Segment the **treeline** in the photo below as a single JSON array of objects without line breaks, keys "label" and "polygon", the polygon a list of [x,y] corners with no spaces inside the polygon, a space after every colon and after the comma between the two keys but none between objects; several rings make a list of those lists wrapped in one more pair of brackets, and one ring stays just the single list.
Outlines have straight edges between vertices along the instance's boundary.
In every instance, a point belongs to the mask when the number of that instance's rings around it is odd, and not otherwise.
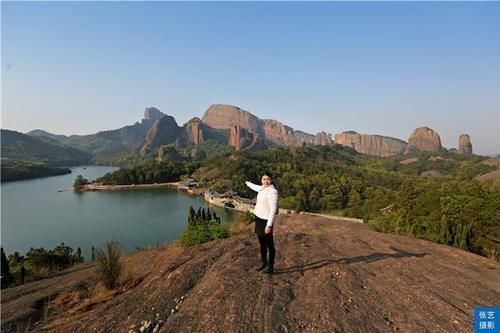
[{"label": "treeline", "polygon": [[[80,247],[74,252],[70,246],[63,243],[50,250],[43,248],[31,248],[23,257],[16,251],[7,257],[2,246],[1,250],[2,278],[1,280],[2,288],[18,285],[23,283],[40,279],[78,263],[84,262],[84,258]],[[94,249],[92,246],[92,260],[94,260]]]},{"label": "treeline", "polygon": [[163,162],[149,161],[133,167],[122,168],[97,179],[96,182],[102,183],[108,185],[121,185],[142,184],[161,183],[177,181],[184,176],[189,176],[200,165],[196,162],[183,162],[167,161]]},{"label": "treeline", "polygon": [[67,168],[57,167],[51,167],[46,165],[15,162],[7,162],[2,159],[1,172],[1,182],[13,181],[20,180],[29,179],[52,176],[58,175],[67,174],[71,173],[71,170]]},{"label": "treeline", "polygon": [[[233,191],[250,198],[254,196],[244,185],[245,179],[259,183],[263,170],[269,170],[274,176],[274,182],[280,193],[280,208],[337,214],[363,219],[377,230],[408,235],[454,246],[496,259],[500,259],[500,216],[498,210],[500,199],[500,187],[498,183],[481,184],[473,179],[478,175],[495,169],[495,167],[479,163],[486,158],[452,153],[435,154],[423,153],[409,156],[389,158],[376,158],[358,154],[348,148],[336,146],[308,146],[297,148],[281,148],[260,152],[243,152],[209,160],[195,175],[203,185],[214,188],[217,192]],[[437,170],[443,177],[421,177],[422,172]],[[415,158],[415,163],[401,165],[401,160]]]}]

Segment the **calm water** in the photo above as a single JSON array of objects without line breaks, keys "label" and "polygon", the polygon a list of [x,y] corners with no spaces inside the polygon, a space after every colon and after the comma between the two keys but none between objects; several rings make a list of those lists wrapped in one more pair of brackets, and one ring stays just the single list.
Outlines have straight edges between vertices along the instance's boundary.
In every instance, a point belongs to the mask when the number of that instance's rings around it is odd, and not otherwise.
[{"label": "calm water", "polygon": [[[171,189],[127,190],[108,192],[95,192],[75,193],[70,189],[77,175],[81,174],[87,179],[92,180],[118,168],[90,166],[85,169],[81,167],[72,169],[72,174],[38,179],[12,182],[1,184],[1,243],[7,254],[17,251],[23,254],[31,247],[42,247],[50,249],[63,242],[75,249],[80,246],[84,255],[88,260],[91,246],[102,247],[107,240],[115,240],[120,242],[122,251],[127,252],[137,248],[175,240],[186,227],[187,215],[190,204],[196,209],[200,206],[209,207],[201,196],[189,196]],[[235,216],[234,212],[216,207],[210,206],[224,222],[230,222]]]}]

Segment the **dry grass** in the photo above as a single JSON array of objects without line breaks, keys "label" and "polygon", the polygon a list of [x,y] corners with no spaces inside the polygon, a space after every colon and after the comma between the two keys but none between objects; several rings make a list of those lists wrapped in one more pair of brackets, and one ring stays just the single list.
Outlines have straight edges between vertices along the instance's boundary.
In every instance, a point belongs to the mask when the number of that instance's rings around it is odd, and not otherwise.
[{"label": "dry grass", "polygon": [[253,221],[252,216],[251,214],[247,212],[247,213],[240,215],[230,226],[230,234],[232,235],[236,235],[249,230],[249,226]]}]

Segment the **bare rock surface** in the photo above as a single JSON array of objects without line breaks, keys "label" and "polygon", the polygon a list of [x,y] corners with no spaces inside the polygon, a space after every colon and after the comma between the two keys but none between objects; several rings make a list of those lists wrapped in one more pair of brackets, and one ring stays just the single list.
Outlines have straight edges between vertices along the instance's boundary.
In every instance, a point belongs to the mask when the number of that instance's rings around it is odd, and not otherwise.
[{"label": "bare rock surface", "polygon": [[439,134],[430,128],[428,127],[421,127],[414,130],[410,136],[408,140],[408,146],[405,153],[410,153],[414,151],[424,151],[437,152],[443,150]]},{"label": "bare rock surface", "polygon": [[332,145],[334,142],[333,138],[332,140],[332,135],[323,131],[318,133],[317,132],[314,142],[315,145]]},{"label": "bare rock surface", "polygon": [[335,134],[335,143],[353,148],[360,153],[376,156],[384,157],[398,155],[402,154],[405,150],[408,144],[402,140],[395,138],[376,135],[361,134],[354,131],[348,131],[341,133]]},{"label": "bare rock surface", "polygon": [[[237,138],[239,132],[239,137],[244,140],[244,144],[248,145],[255,144],[257,140],[267,140],[275,144],[281,145],[298,146],[302,145],[304,142],[308,144],[314,144],[315,140],[315,136],[301,131],[296,131],[292,128],[272,119],[260,119],[251,113],[236,106],[220,104],[214,104],[209,107],[202,117],[202,122],[208,126],[215,129],[230,129],[231,133],[230,144],[236,147]],[[240,145],[239,149],[246,148]],[[247,131],[245,133],[241,130]]]},{"label": "bare rock surface", "polygon": [[[131,331],[184,332],[472,332],[473,305],[493,306],[500,298],[500,264],[489,259],[451,247],[396,235],[379,233],[360,223],[331,220],[323,217],[302,214],[292,216],[278,215],[275,233],[277,256],[275,274],[267,275],[254,271],[259,265],[257,241],[251,230],[229,239],[215,241],[167,254],[168,248],[136,253],[129,257],[135,259],[135,269],[142,272],[142,278],[135,286],[110,298],[80,311],[69,310],[62,305],[39,324],[29,327],[31,331],[78,332],[127,332]],[[94,276],[94,265],[84,264],[64,272],[53,278],[2,291],[2,331],[14,331],[32,315],[24,310],[38,305],[38,313],[43,310],[44,299],[77,289]],[[40,319],[32,317],[32,324]]]},{"label": "bare rock surface", "polygon": [[154,107],[146,107],[145,110],[144,115],[144,119],[147,120],[154,121],[164,116],[165,114],[163,113],[158,109]]},{"label": "bare rock surface", "polygon": [[470,138],[471,137],[467,134],[463,134],[459,136],[459,143],[458,150],[460,153],[469,155],[472,154],[472,146]]},{"label": "bare rock surface", "polygon": [[184,126],[186,133],[188,141],[196,145],[200,143],[204,142],[204,138],[202,126],[202,123],[200,119],[195,117],[189,121]]}]

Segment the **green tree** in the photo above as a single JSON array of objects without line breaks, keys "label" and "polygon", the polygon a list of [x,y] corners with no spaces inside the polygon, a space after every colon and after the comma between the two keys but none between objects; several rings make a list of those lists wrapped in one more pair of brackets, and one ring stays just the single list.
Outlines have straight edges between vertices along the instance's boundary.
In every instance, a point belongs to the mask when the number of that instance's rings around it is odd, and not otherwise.
[{"label": "green tree", "polygon": [[74,190],[79,191],[83,188],[83,186],[89,183],[87,179],[85,179],[82,175],[78,175],[74,182],[73,186]]},{"label": "green tree", "polygon": [[4,251],[3,247],[1,247],[1,289],[3,289],[9,286],[12,282],[13,278],[10,272],[9,262],[8,261]]}]

